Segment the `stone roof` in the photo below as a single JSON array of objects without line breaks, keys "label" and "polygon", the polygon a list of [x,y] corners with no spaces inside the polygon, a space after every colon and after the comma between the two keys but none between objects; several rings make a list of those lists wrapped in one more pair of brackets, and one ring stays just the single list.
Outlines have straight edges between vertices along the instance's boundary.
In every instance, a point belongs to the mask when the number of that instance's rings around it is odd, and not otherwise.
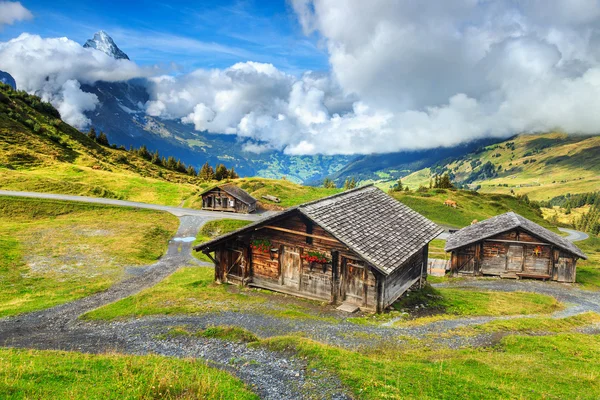
[{"label": "stone roof", "polygon": [[220,241],[225,240],[242,232],[251,230],[267,222],[282,218],[293,212],[299,212],[321,227],[382,273],[390,274],[442,232],[441,228],[431,221],[393,198],[374,186],[369,185],[297,206],[195,247],[197,251],[209,248]]},{"label": "stone roof", "polygon": [[256,203],[256,199],[244,190],[240,188],[233,183],[226,184],[211,188],[202,193],[203,195],[213,190],[217,187],[239,200],[247,204],[252,204]]},{"label": "stone roof", "polygon": [[509,212],[488,219],[473,225],[464,228],[454,233],[447,239],[445,249],[447,251],[451,251],[497,235],[518,228],[536,236],[558,247],[583,259],[587,259],[586,255],[576,246],[571,242],[566,239],[531,221],[513,212]]}]

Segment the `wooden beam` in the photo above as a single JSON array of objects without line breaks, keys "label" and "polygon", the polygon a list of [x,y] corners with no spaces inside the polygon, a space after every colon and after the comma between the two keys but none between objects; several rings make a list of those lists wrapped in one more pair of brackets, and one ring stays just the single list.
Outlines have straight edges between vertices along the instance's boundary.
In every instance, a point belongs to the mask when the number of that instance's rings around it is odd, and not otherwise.
[{"label": "wooden beam", "polygon": [[308,237],[325,241],[336,242],[337,244],[338,240],[317,235],[309,234],[304,232],[300,232],[284,228],[277,227],[273,226],[262,226],[255,229],[269,229],[297,235]]},{"label": "wooden beam", "polygon": [[203,252],[203,254],[204,254],[211,260],[212,260],[214,264],[218,264],[216,260],[211,256],[209,252]]},{"label": "wooden beam", "polygon": [[538,245],[547,246],[551,246],[553,245],[547,243],[533,242],[527,242],[510,240],[490,239],[484,239],[484,241],[493,242],[508,243],[526,245]]}]

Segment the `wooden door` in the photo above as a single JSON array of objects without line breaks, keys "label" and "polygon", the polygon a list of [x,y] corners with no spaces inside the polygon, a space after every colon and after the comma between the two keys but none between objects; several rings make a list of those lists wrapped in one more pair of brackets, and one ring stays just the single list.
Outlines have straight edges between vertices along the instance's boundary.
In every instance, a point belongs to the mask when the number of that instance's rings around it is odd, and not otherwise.
[{"label": "wooden door", "polygon": [[364,301],[364,286],[365,268],[362,266],[352,262],[352,260],[346,260],[345,265],[344,282],[345,296],[344,301],[359,305],[363,305]]},{"label": "wooden door", "polygon": [[560,257],[557,266],[557,280],[560,282],[575,282],[575,271],[573,259],[565,257]]},{"label": "wooden door", "polygon": [[506,268],[507,272],[520,272],[522,271],[524,255],[524,249],[522,245],[510,245],[507,252],[507,263]]},{"label": "wooden door", "polygon": [[292,287],[299,290],[300,283],[300,279],[301,261],[299,249],[290,247],[284,246],[283,250],[282,263],[281,265],[282,269],[282,284],[285,286]]}]

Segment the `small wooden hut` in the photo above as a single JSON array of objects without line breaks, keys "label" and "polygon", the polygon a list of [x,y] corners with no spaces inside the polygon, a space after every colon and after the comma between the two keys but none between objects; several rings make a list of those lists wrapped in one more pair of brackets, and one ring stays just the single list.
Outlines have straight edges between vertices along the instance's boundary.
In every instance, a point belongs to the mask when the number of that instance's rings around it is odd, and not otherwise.
[{"label": "small wooden hut", "polygon": [[586,255],[573,243],[541,226],[513,212],[509,212],[464,228],[451,235],[446,243],[445,250],[451,253],[451,269],[454,273],[472,275],[494,275],[506,278],[530,278],[547,279],[562,282],[575,282],[577,259],[586,259]]},{"label": "small wooden hut", "polygon": [[248,226],[195,247],[213,259],[215,266],[215,278],[217,282],[253,286],[343,305],[347,309],[357,308],[380,311],[391,304],[410,287],[426,278],[428,243],[442,231],[437,225],[373,186],[365,186],[285,210]]},{"label": "small wooden hut", "polygon": [[233,184],[227,184],[215,187],[206,191],[201,194],[203,204],[202,209],[214,211],[223,211],[239,213],[253,213],[256,209],[256,199],[242,189]]}]

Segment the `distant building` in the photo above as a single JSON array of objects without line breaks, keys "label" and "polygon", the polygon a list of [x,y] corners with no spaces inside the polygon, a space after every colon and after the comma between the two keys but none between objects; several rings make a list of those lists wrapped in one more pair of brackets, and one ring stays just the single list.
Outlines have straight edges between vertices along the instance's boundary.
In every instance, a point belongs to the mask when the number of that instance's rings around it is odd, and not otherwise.
[{"label": "distant building", "polygon": [[380,311],[390,305],[410,287],[426,278],[428,243],[443,231],[436,224],[386,194],[374,186],[366,186],[291,208],[235,231],[195,247],[195,251],[202,251],[213,259],[215,266],[215,277],[218,282],[253,286],[343,305],[345,309],[362,309]]},{"label": "distant building", "polygon": [[223,211],[239,213],[253,213],[256,209],[256,199],[242,189],[232,184],[226,184],[207,190],[201,194],[203,204],[202,209],[216,211]]},{"label": "distant building", "polygon": [[451,235],[446,243],[445,250],[451,253],[451,269],[454,273],[472,275],[494,275],[506,278],[530,278],[547,279],[562,282],[576,282],[576,264],[578,259],[587,259],[586,255],[573,243],[541,226],[513,212],[509,212],[464,228]]}]

